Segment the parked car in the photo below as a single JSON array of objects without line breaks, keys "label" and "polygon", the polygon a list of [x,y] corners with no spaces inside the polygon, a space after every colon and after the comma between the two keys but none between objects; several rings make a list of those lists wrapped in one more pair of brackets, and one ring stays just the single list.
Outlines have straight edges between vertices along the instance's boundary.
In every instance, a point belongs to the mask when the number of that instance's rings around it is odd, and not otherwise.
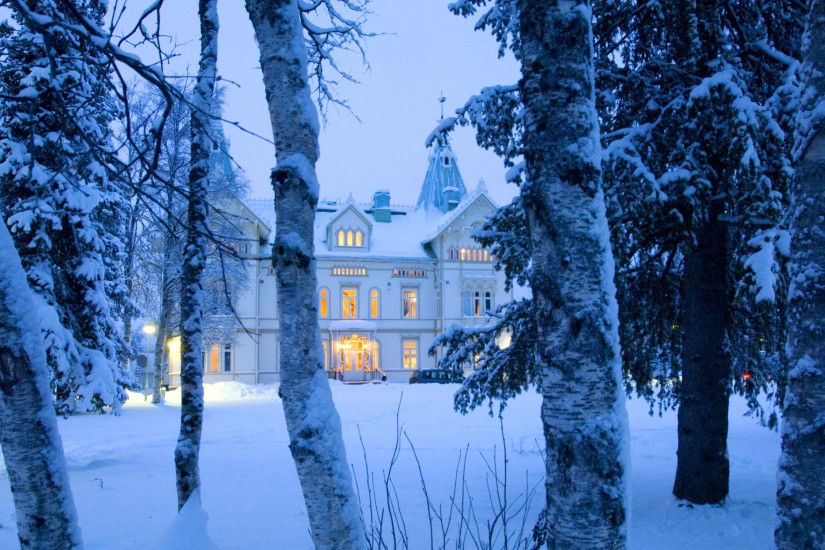
[{"label": "parked car", "polygon": [[440,369],[421,369],[412,373],[409,380],[409,384],[420,383],[450,383],[459,381],[454,373],[448,370]]}]

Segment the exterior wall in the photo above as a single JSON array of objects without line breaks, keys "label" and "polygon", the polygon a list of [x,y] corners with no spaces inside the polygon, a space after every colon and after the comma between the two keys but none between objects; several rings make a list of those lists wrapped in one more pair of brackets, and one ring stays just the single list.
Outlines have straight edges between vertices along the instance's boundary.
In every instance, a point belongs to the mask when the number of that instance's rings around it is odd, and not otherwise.
[{"label": "exterior wall", "polygon": [[[485,196],[479,196],[429,244],[431,257],[370,258],[369,245],[370,226],[354,208],[347,207],[326,227],[331,250],[316,250],[318,287],[328,291],[328,316],[319,319],[322,341],[326,342],[326,365],[332,369],[338,364],[341,352],[331,338],[333,327],[339,337],[351,334],[366,336],[378,344],[379,366],[391,382],[407,382],[413,369],[404,368],[402,343],[406,340],[417,341],[417,368],[434,368],[437,360],[427,354],[436,335],[455,323],[480,324],[487,322],[485,315],[464,315],[461,291],[479,288],[492,291],[492,308],[512,298],[512,294],[504,292],[503,275],[495,270],[493,261],[463,261],[450,255],[450,249],[480,247],[471,237],[473,231],[495,207]],[[272,383],[279,382],[277,298],[275,278],[267,258],[268,249],[262,249],[256,259],[248,262],[251,279],[248,291],[239,300],[239,314],[248,333],[238,330],[232,343],[233,360],[230,373],[206,373],[205,381],[236,380],[249,383]],[[352,257],[353,248],[340,249],[347,254],[336,255],[335,236],[338,227],[361,229],[365,236],[363,256]],[[342,311],[342,292],[344,288],[357,290],[357,314],[351,330],[338,330],[347,323]],[[403,318],[403,290],[417,291],[416,318]],[[377,318],[370,315],[370,293],[374,288],[380,292],[380,306]]]}]

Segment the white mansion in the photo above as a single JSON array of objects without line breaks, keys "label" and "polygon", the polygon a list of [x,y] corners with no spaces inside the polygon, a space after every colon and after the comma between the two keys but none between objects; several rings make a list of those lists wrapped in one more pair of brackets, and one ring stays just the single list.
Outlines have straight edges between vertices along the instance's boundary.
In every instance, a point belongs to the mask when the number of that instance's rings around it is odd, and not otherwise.
[{"label": "white mansion", "polygon": [[[343,379],[355,381],[379,379],[385,375],[389,381],[406,381],[415,369],[435,367],[435,359],[427,354],[435,336],[455,323],[484,324],[486,311],[494,309],[497,303],[512,298],[505,293],[502,273],[494,271],[494,257],[471,238],[472,233],[496,207],[482,184],[468,195],[449,143],[435,146],[430,153],[428,170],[415,208],[391,206],[389,191],[375,191],[372,203],[321,201],[317,207],[314,248],[317,262],[319,316],[325,367]],[[274,236],[273,204],[266,200],[248,200],[238,206],[249,236],[244,252],[248,255],[252,279],[248,291],[240,298],[237,310],[245,328],[237,330],[231,342],[205,342],[205,381],[236,380],[248,383],[275,383],[279,377],[279,319],[276,296],[276,281],[269,257],[269,244]],[[172,383],[176,384],[177,361],[170,356]]]}]

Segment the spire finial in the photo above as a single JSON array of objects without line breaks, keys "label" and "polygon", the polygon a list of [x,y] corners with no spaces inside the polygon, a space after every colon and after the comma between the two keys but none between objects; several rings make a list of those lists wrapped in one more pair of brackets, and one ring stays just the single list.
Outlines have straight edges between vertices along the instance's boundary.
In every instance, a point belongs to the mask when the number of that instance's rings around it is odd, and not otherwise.
[{"label": "spire finial", "polygon": [[439,100],[438,98],[440,104],[441,114],[441,120],[445,119],[444,118],[444,104],[446,100],[446,98],[443,93],[443,89],[439,98]]}]

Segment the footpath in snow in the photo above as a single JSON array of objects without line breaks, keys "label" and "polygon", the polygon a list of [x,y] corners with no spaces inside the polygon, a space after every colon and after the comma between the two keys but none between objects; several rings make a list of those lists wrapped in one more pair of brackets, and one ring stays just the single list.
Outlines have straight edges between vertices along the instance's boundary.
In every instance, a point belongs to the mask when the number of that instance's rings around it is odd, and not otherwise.
[{"label": "footpath in snow", "polygon": [[[188,510],[186,526],[201,528],[200,534],[188,539],[192,548],[206,548],[209,541],[221,549],[277,548],[311,548],[307,522],[297,478],[287,446],[288,440],[276,386],[249,387],[233,382],[206,386],[206,410],[201,462],[203,510]],[[173,458],[179,419],[179,392],[170,392],[166,406],[146,405],[141,394],[133,394],[120,416],[85,416],[59,420],[73,489],[87,550],[182,547],[171,542],[184,534],[174,530],[176,503]],[[733,397],[730,423],[731,496],[724,506],[684,507],[671,497],[676,445],[676,413],[649,417],[646,402],[628,400],[632,443],[630,548],[637,549],[767,549],[772,547],[776,463],[779,452],[779,435],[744,417],[745,402]],[[333,383],[332,392],[342,420],[346,447],[366,506],[365,457],[381,492],[396,440],[396,413],[400,399],[399,423],[414,444],[432,502],[448,509],[460,453],[468,452],[465,482],[479,520],[486,521],[490,508],[486,488],[491,476],[486,465],[502,464],[499,422],[483,409],[462,417],[451,408],[454,386],[393,384],[349,386]],[[504,427],[508,450],[508,491],[511,501],[526,488],[538,487],[530,503],[528,530],[543,502],[539,395],[529,393],[511,402],[504,413]],[[430,547],[426,506],[416,463],[406,439],[402,439],[400,454],[392,474],[412,548]],[[17,547],[13,505],[6,470],[0,470],[0,549]]]}]

